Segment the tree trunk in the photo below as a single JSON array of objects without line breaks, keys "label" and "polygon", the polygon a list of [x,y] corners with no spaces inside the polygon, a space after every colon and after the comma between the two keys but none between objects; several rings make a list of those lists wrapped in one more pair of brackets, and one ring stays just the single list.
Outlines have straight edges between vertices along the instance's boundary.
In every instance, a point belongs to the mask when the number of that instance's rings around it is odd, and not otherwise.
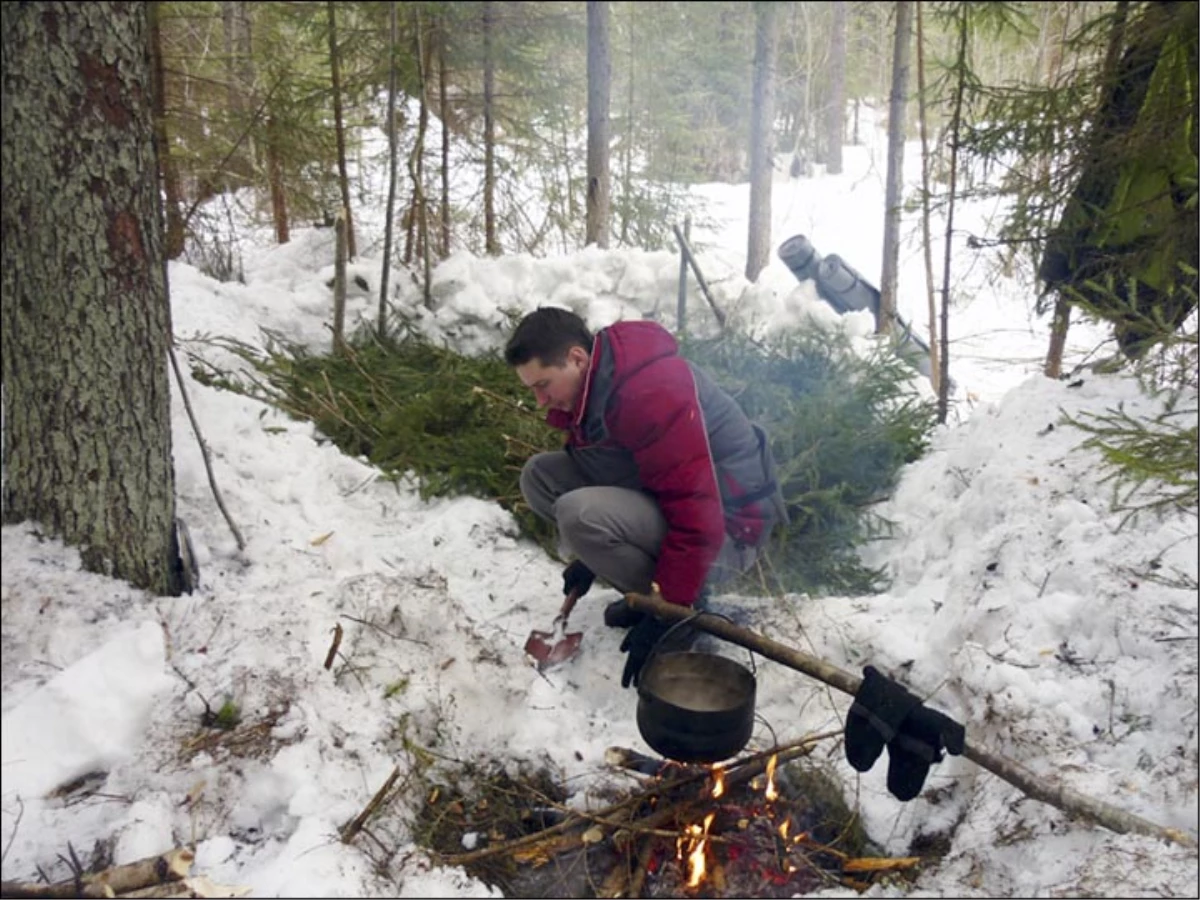
[{"label": "tree trunk", "polygon": [[335,4],[332,0],[327,3],[332,94],[335,120],[335,130],[340,191],[342,202],[342,210],[345,221],[348,258],[354,259],[357,255],[355,237],[350,202],[349,182],[346,159],[344,124],[342,107],[339,53],[337,39]]},{"label": "tree trunk", "polygon": [[830,80],[829,101],[826,113],[826,172],[832,175],[840,174],[843,170],[842,147],[845,122],[845,75],[847,3],[843,0],[836,0],[832,5],[833,18],[829,76]]},{"label": "tree trunk", "polygon": [[956,11],[957,53],[954,63],[956,78],[953,107],[950,121],[947,127],[947,138],[949,145],[949,181],[944,244],[940,333],[940,372],[938,378],[937,421],[944,425],[947,419],[949,403],[949,352],[948,321],[950,297],[950,278],[953,243],[952,244],[957,183],[957,163],[961,129],[963,124],[963,111],[967,72],[967,56],[970,40],[969,10],[961,6]]},{"label": "tree trunk", "polygon": [[630,4],[628,10],[628,25],[629,47],[627,77],[627,94],[626,125],[623,141],[621,195],[623,201],[619,204],[620,218],[620,228],[619,243],[624,246],[630,242],[630,228],[633,205],[633,159],[635,147],[635,74],[637,67],[637,40],[639,35],[636,25],[636,4]]},{"label": "tree trunk", "polygon": [[388,180],[385,218],[383,256],[381,270],[377,325],[377,333],[381,341],[386,338],[387,330],[386,316],[391,262],[391,254],[394,232],[394,216],[397,187],[398,149],[396,121],[397,71],[396,61],[398,24],[397,19],[397,3],[393,0],[389,4],[389,31],[388,54],[389,61],[388,84],[388,101],[386,126],[389,152],[388,163]]},{"label": "tree trunk", "polygon": [[587,131],[587,179],[586,228],[585,244],[594,244],[601,249],[609,246],[610,191],[609,122],[611,71],[608,0],[587,0],[587,86],[588,108]]},{"label": "tree trunk", "polygon": [[430,65],[429,43],[421,7],[417,4],[415,13],[416,19],[416,57],[418,65],[419,99],[418,129],[410,164],[414,186],[414,212],[417,217],[418,250],[422,260],[424,301],[427,308],[432,308],[431,278],[431,253],[428,223],[428,207],[424,184],[424,154],[429,115],[428,100],[428,73]]},{"label": "tree trunk", "polygon": [[495,148],[494,99],[494,61],[492,44],[494,21],[494,4],[489,0],[483,3],[483,108],[484,126],[484,214],[485,250],[488,255],[499,256],[500,250],[496,231],[495,210]]},{"label": "tree trunk", "polygon": [[180,258],[184,250],[185,230],[182,212],[182,189],[177,167],[171,153],[166,127],[165,84],[160,26],[161,2],[154,0],[148,4],[155,142],[160,165],[165,208],[166,235],[165,240],[165,253],[168,260]]},{"label": "tree trunk", "polygon": [[447,46],[448,35],[445,25],[445,12],[439,12],[437,41],[438,67],[439,114],[442,125],[440,187],[441,189],[439,258],[444,259],[449,256],[451,239],[451,209],[449,172],[450,166],[450,141],[448,89]]},{"label": "tree trunk", "polygon": [[232,190],[254,182],[253,143],[248,136],[252,126],[252,117],[255,104],[253,96],[253,67],[251,48],[249,13],[246,3],[241,0],[223,0],[221,6],[224,34],[228,120],[228,137],[232,150],[226,165],[226,188]]},{"label": "tree trunk", "polygon": [[910,0],[899,0],[896,4],[896,19],[893,54],[892,84],[889,108],[887,170],[885,215],[879,307],[875,324],[877,334],[892,334],[898,310],[897,298],[898,280],[898,254],[902,198],[903,164],[912,10]]},{"label": "tree trunk", "polygon": [[915,6],[916,30],[918,115],[921,145],[922,183],[922,239],[926,284],[930,358],[930,381],[935,394],[939,392],[940,374],[938,336],[932,255],[930,177],[931,158],[928,143],[926,96],[926,86],[924,70],[924,40],[922,4],[919,0]]},{"label": "tree trunk", "polygon": [[282,138],[276,116],[268,114],[266,152],[269,188],[271,200],[272,215],[277,243],[281,245],[289,242],[290,238],[289,216],[286,191],[284,183],[282,160]]},{"label": "tree trunk", "polygon": [[747,260],[745,274],[747,281],[755,281],[769,260],[771,237],[771,193],[773,177],[773,135],[777,5],[773,3],[760,1],[755,4],[756,28],[751,124],[750,157],[750,194]]},{"label": "tree trunk", "polygon": [[161,595],[179,595],[182,581],[176,538],[168,350],[171,337],[150,90],[148,4],[31,2],[2,6],[3,80],[3,293],[2,316],[4,522],[36,521],[80,551],[83,566]]}]

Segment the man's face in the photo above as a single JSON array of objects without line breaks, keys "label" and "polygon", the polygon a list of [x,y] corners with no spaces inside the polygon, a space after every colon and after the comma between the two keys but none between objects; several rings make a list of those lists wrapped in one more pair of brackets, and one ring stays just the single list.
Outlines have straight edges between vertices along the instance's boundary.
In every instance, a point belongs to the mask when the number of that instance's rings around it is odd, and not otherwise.
[{"label": "man's face", "polygon": [[522,383],[533,391],[538,406],[570,412],[574,409],[583,389],[589,362],[589,353],[580,346],[570,348],[562,366],[546,366],[537,358],[515,367],[515,371]]}]

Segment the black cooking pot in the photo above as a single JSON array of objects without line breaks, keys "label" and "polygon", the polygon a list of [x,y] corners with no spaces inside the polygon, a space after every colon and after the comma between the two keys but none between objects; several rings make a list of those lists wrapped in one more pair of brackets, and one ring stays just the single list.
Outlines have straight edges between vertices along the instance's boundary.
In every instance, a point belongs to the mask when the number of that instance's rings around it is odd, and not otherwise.
[{"label": "black cooking pot", "polygon": [[701,652],[658,652],[674,628],[691,623],[695,615],[674,624],[656,644],[639,675],[637,723],[642,737],[650,747],[666,758],[685,763],[716,763],[735,755],[748,743],[753,728],[756,692],[756,674],[729,658]]}]

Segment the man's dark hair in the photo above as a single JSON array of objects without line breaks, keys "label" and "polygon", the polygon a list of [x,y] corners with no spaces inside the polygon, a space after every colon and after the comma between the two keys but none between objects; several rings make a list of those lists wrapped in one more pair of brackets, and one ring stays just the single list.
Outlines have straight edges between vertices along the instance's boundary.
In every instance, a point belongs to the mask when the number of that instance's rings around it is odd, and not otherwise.
[{"label": "man's dark hair", "polygon": [[564,309],[551,307],[541,307],[527,315],[520,321],[506,344],[504,356],[508,366],[517,367],[536,358],[544,366],[559,366],[563,364],[570,349],[575,346],[580,346],[591,352],[593,337],[583,319],[574,313]]}]

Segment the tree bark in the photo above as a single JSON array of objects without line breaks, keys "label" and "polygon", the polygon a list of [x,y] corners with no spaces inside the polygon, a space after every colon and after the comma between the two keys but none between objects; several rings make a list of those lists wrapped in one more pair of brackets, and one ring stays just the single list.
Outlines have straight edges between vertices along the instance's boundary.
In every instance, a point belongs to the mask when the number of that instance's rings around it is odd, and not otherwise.
[{"label": "tree bark", "polygon": [[949,181],[943,256],[940,334],[940,350],[937,398],[937,419],[940,424],[945,424],[949,406],[949,348],[948,325],[950,298],[950,276],[953,249],[952,245],[957,183],[957,165],[963,116],[967,60],[970,33],[967,9],[961,7],[956,11],[957,51],[955,59],[956,79],[952,112],[947,128],[947,137],[949,145],[948,177]]},{"label": "tree bark", "polygon": [[829,74],[830,84],[828,106],[826,112],[826,172],[832,175],[840,174],[843,169],[842,147],[845,122],[845,80],[847,3],[843,0],[835,0],[832,5],[833,16]]},{"label": "tree bark", "polygon": [[3,296],[0,346],[3,350],[3,521],[34,520],[79,549],[83,566],[161,595],[178,595],[182,586],[176,537],[168,352],[171,336],[150,86],[149,25],[147,4],[32,2],[2,6],[3,82]]},{"label": "tree bark", "polygon": [[350,203],[349,180],[346,158],[344,123],[341,94],[340,57],[337,40],[335,4],[332,0],[327,3],[332,94],[334,111],[339,185],[342,202],[342,209],[345,221],[348,258],[354,259],[357,255],[354,229]]},{"label": "tree bark", "polygon": [[494,87],[495,67],[493,49],[494,3],[490,0],[483,3],[483,58],[484,178],[484,225],[486,254],[493,256],[501,255],[496,231],[495,210],[495,134],[494,111]]},{"label": "tree bark", "polygon": [[885,205],[885,216],[879,308],[877,312],[876,334],[892,334],[898,310],[897,298],[898,280],[898,253],[902,197],[903,165],[912,12],[910,0],[897,0],[896,10],[891,93],[889,106],[887,175]]},{"label": "tree bark", "polygon": [[774,168],[773,164],[774,148],[773,138],[775,77],[777,4],[759,1],[755,3],[756,26],[750,146],[750,190],[747,256],[745,278],[753,283],[769,262],[771,237],[771,193]]},{"label": "tree bark", "polygon": [[608,0],[587,0],[587,92],[588,102],[587,135],[587,192],[585,244],[594,244],[600,248],[608,248],[609,242],[610,198],[609,121],[611,76]]},{"label": "tree bark", "polygon": [[449,78],[447,63],[447,43],[448,35],[445,23],[445,13],[441,11],[438,15],[437,39],[438,71],[439,114],[442,125],[440,185],[441,189],[440,216],[440,240],[438,250],[440,259],[448,258],[450,252],[451,234],[450,163],[450,141],[448,86]]},{"label": "tree bark", "polygon": [[922,3],[918,0],[915,7],[917,71],[918,116],[921,146],[922,182],[922,214],[921,218],[923,254],[925,268],[930,356],[930,381],[936,395],[939,391],[941,373],[939,361],[940,353],[938,342],[937,312],[934,288],[931,225],[931,195],[930,172],[931,160],[928,141],[927,115],[924,67],[924,43]]},{"label": "tree bark", "polygon": [[267,123],[266,154],[273,223],[277,243],[281,245],[290,242],[290,228],[286,189],[284,182],[282,159],[282,138],[277,118],[269,113]]},{"label": "tree bark", "polygon": [[[398,151],[396,110],[397,82],[397,67],[396,60],[398,24],[397,19],[397,3],[393,0],[389,4],[389,39],[388,46],[389,58],[387,118],[385,124],[388,142],[388,181],[385,214],[383,256],[381,267],[380,288],[377,323],[377,333],[381,341],[386,337],[387,329],[386,317],[394,226],[395,204],[397,188]],[[449,127],[443,127],[444,134]]]}]

